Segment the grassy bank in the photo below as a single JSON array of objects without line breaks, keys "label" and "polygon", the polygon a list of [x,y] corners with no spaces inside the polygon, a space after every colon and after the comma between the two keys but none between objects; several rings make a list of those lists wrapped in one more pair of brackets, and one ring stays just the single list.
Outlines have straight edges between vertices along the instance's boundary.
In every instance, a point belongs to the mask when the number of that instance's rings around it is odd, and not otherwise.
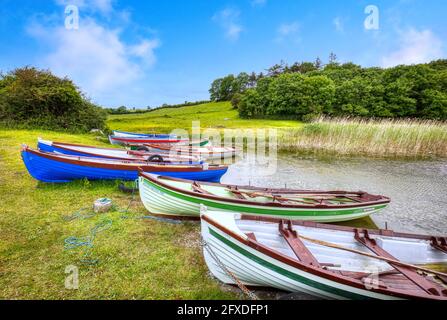
[{"label": "grassy bank", "polygon": [[279,150],[295,152],[309,152],[319,154],[328,154],[344,156],[404,157],[447,157],[447,124],[433,121],[389,120],[368,121],[364,120],[334,119],[336,120],[325,119],[312,123],[304,124],[298,121],[289,120],[245,119],[239,118],[237,110],[232,109],[230,102],[221,102],[217,103],[209,103],[196,106],[157,110],[153,112],[131,115],[111,115],[108,120],[108,126],[112,129],[116,129],[139,132],[162,132],[167,133],[178,128],[190,130],[193,121],[200,120],[201,129],[213,128],[221,131],[225,129],[248,128],[258,129],[267,128],[277,128],[279,135]]},{"label": "grassy bank", "polygon": [[380,120],[374,121],[342,119],[322,119],[313,123],[306,124],[299,128],[284,131],[279,143],[279,149],[287,151],[308,151],[316,153],[328,153],[340,155],[357,155],[387,157],[447,157],[447,123],[431,121],[392,120]]},{"label": "grassy bank", "polygon": [[[39,183],[28,174],[20,158],[20,143],[26,143],[35,147],[37,137],[98,145],[102,144],[93,136],[62,134],[49,131],[23,130],[0,130],[0,191],[2,202],[0,206],[0,299],[231,299],[239,296],[222,290],[218,283],[210,278],[199,247],[199,225],[191,223],[181,224],[170,224],[148,219],[137,219],[146,213],[137,196],[130,208],[130,212],[125,214],[115,211],[90,218],[65,221],[62,217],[84,207],[89,207],[98,197],[110,197],[123,209],[129,204],[131,196],[117,191],[117,182],[95,182],[81,181],[65,184],[51,184]],[[111,228],[97,235],[92,252],[92,258],[99,259],[98,266],[87,266],[80,263],[84,249],[64,250],[64,239],[70,236],[82,237],[88,235],[91,228],[106,219],[112,220]],[[69,265],[79,266],[79,290],[65,290],[65,269]]]}]

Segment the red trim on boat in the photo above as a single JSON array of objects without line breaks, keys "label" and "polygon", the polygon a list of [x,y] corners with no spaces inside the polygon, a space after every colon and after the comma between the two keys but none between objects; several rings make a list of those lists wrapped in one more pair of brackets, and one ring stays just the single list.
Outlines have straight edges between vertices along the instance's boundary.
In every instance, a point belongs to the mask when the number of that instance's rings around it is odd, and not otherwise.
[{"label": "red trim on boat", "polygon": [[[152,164],[148,165],[147,162],[132,160],[107,160],[78,156],[53,154],[35,150],[28,147],[26,147],[22,150],[51,160],[67,163],[83,166],[102,168],[121,170],[137,170],[140,168],[144,171],[150,171],[161,172],[165,171],[176,172],[189,172],[204,171],[203,166],[201,165],[173,165],[164,163],[160,164]],[[227,168],[227,166],[221,165],[209,165],[207,170],[222,170]],[[109,163],[113,161],[114,163]]]},{"label": "red trim on boat", "polygon": [[[375,196],[380,198],[374,201],[358,202],[350,204],[339,204],[335,205],[327,204],[317,204],[307,205],[291,204],[275,202],[269,202],[261,203],[249,200],[225,198],[213,195],[186,190],[178,188],[162,182],[161,179],[156,179],[141,171],[140,175],[149,180],[168,189],[178,192],[201,198],[216,200],[235,203],[271,207],[298,208],[319,208],[323,209],[344,208],[362,207],[366,206],[390,203],[390,198],[383,196]],[[247,189],[255,191],[273,192],[282,193],[323,193],[336,195],[353,194],[360,194],[359,192],[333,191],[318,191],[304,190],[282,189],[269,189],[253,187],[238,186],[239,189]],[[200,182],[200,185],[205,185],[226,187],[230,189],[236,186],[207,182]],[[190,180],[169,177],[158,176],[163,179],[181,182],[194,183]],[[366,194],[366,193],[361,192],[361,194]],[[366,196],[365,199],[369,199]]]},{"label": "red trim on boat", "polygon": [[[354,287],[363,290],[369,290],[381,294],[393,296],[406,299],[412,299],[416,298],[420,299],[424,299],[447,300],[447,297],[442,297],[430,295],[422,291],[420,293],[414,291],[410,293],[403,290],[392,288],[390,289],[381,287],[377,288],[367,289],[362,281],[348,276],[336,271],[331,271],[324,268],[320,268],[309,265],[292,258],[268,247],[249,237],[243,238],[234,232],[221,225],[204,214],[200,217],[211,225],[215,227],[237,241],[253,249],[274,259],[293,267],[317,276],[346,285]],[[266,220],[259,217],[258,221]],[[280,219],[275,219],[275,221],[280,221]]]}]

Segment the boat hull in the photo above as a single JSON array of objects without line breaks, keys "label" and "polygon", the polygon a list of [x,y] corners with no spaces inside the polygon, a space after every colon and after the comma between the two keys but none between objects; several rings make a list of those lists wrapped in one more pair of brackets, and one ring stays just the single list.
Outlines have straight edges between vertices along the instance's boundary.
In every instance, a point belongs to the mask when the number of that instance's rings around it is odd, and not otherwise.
[{"label": "boat hull", "polygon": [[117,166],[103,165],[97,163],[93,166],[85,164],[78,164],[61,161],[55,156],[47,157],[37,153],[26,150],[22,150],[22,159],[29,173],[36,179],[44,182],[61,183],[79,179],[100,180],[137,180],[139,168],[172,177],[181,177],[187,179],[198,179],[204,181],[219,181],[221,177],[227,170],[227,168],[208,170],[199,170],[195,167],[177,170],[175,166],[159,166],[155,165],[138,167],[129,165]]},{"label": "boat hull", "polygon": [[88,146],[71,144],[57,143],[39,139],[38,142],[38,149],[45,152],[51,152],[61,154],[90,157],[108,159],[146,161],[151,156],[158,155],[163,156],[164,162],[175,163],[204,164],[195,157],[179,156],[170,157],[170,155],[160,154],[149,152],[140,156],[134,156],[130,154],[128,150],[115,148],[97,148]]},{"label": "boat hull", "polygon": [[134,133],[121,131],[115,130],[113,132],[114,136],[118,137],[133,138],[131,137],[150,138],[160,138],[164,139],[172,137],[171,135],[167,134],[148,134]]},{"label": "boat hull", "polygon": [[125,137],[109,136],[109,140],[111,144],[116,145],[142,145],[150,143],[167,144],[172,144],[186,142],[189,140],[183,140],[171,137],[166,138],[162,138],[140,137]]},{"label": "boat hull", "polygon": [[[211,160],[216,160],[230,158],[237,156],[235,151],[215,152],[201,152],[189,151],[185,150],[187,151],[175,152],[177,151],[172,151],[173,155],[178,154],[183,155],[187,155],[202,158],[200,159]],[[168,155],[171,151],[169,151],[162,149],[150,147],[153,152],[162,153],[168,153]]]},{"label": "boat hull", "polygon": [[331,209],[309,208],[287,208],[281,207],[244,205],[240,203],[234,204],[224,199],[220,200],[204,199],[198,196],[194,196],[169,189],[154,182],[141,175],[139,179],[140,196],[143,203],[147,210],[153,214],[177,216],[192,217],[199,218],[201,204],[205,205],[211,209],[243,213],[249,215],[257,215],[269,217],[274,217],[285,218],[293,220],[303,220],[321,222],[336,222],[352,220],[368,216],[384,208],[388,204],[379,204],[368,206],[352,208],[337,208]]},{"label": "boat hull", "polygon": [[[290,292],[302,292],[317,297],[325,299],[350,300],[360,300],[379,299],[383,300],[400,299],[394,296],[378,293],[365,289],[354,288],[324,277],[321,277],[281,262],[250,247],[234,238],[202,219],[201,225],[202,237],[207,246],[211,248],[212,256],[205,246],[203,250],[205,261],[212,274],[221,281],[228,284],[235,284],[234,279],[229,276],[222,268],[220,262],[241,281],[246,285],[252,286],[271,287]],[[216,261],[215,256],[220,263]]]},{"label": "boat hull", "polygon": [[[271,287],[292,292],[303,292],[317,297],[329,299],[412,299],[447,300],[445,274],[441,273],[437,280],[435,274],[427,271],[421,274],[416,271],[422,265],[433,263],[446,264],[447,258],[443,247],[433,247],[433,238],[446,238],[427,235],[418,235],[401,233],[390,230],[370,230],[298,221],[294,222],[277,219],[254,218],[236,213],[228,214],[218,211],[210,211],[202,205],[201,220],[201,230],[205,260],[212,274],[225,283],[234,284],[238,281],[250,286]],[[399,260],[400,266],[382,259]]]}]

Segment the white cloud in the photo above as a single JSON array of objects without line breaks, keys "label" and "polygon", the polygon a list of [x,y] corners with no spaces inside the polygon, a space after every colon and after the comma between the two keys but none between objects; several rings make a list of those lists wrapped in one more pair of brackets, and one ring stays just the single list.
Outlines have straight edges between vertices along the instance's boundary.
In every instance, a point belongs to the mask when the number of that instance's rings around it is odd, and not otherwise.
[{"label": "white cloud", "polygon": [[113,4],[112,0],[56,0],[56,3],[61,6],[74,5],[80,8],[81,9],[86,9],[99,12],[106,15],[109,14],[114,11]]},{"label": "white cloud", "polygon": [[[160,46],[160,41],[156,38],[148,39],[143,37],[138,43],[129,43],[123,40],[122,31],[122,26],[111,28],[97,22],[92,16],[84,15],[80,20],[79,28],[75,30],[67,30],[64,26],[63,22],[51,20],[43,20],[35,21],[28,26],[27,33],[48,49],[47,53],[38,58],[40,68],[48,68],[57,75],[69,77],[89,96],[95,100],[100,99],[109,101],[109,105],[113,104],[114,97],[120,96],[120,92],[129,92],[140,83],[148,68],[155,64],[156,60],[155,50]],[[96,0],[90,2],[94,2],[105,11],[110,1],[102,1]],[[77,0],[82,6],[88,0]],[[114,14],[119,14],[119,12],[110,12]]]},{"label": "white cloud", "polygon": [[279,26],[277,30],[277,38],[275,39],[277,42],[281,42],[288,38],[295,41],[299,41],[299,39],[297,36],[300,26],[298,22],[294,21],[295,22],[288,23],[284,23]]},{"label": "white cloud", "polygon": [[252,0],[251,3],[251,5],[255,7],[257,6],[261,7],[265,5],[267,2],[267,0]]},{"label": "white cloud", "polygon": [[434,59],[441,58],[443,55],[443,43],[432,31],[427,29],[420,31],[410,28],[404,32],[400,32],[399,42],[400,46],[397,50],[383,57],[381,63],[383,67],[390,67],[402,64],[414,64],[427,62]]},{"label": "white cloud", "polygon": [[333,19],[333,23],[337,32],[343,33],[344,31],[344,25],[342,19],[340,17],[336,17]]},{"label": "white cloud", "polygon": [[285,23],[280,25],[278,29],[278,31],[279,35],[284,36],[288,36],[288,35],[296,33],[299,29],[299,25],[298,22],[293,22],[291,23]]},{"label": "white cloud", "polygon": [[240,12],[237,10],[227,8],[221,11],[220,11],[211,18],[223,28],[225,33],[225,37],[233,41],[238,40],[240,34],[243,30],[242,26],[238,22]]},{"label": "white cloud", "polygon": [[154,50],[160,46],[160,42],[158,39],[154,39],[148,40],[149,39],[144,39],[138,44],[129,47],[129,52],[133,55],[140,58],[144,59],[148,65],[152,65],[155,63],[156,59],[154,52]]}]

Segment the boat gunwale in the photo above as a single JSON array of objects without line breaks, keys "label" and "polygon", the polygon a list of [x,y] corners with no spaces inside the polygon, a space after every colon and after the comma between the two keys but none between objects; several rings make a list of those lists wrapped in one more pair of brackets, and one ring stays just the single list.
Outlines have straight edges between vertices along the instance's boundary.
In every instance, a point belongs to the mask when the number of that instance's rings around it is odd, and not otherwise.
[{"label": "boat gunwale", "polygon": [[[247,236],[246,238],[242,237],[233,231],[220,224],[216,221],[209,217],[205,214],[201,214],[201,218],[211,225],[223,232],[232,238],[256,251],[261,253],[273,259],[281,262],[287,265],[319,277],[359,289],[406,299],[419,298],[424,299],[447,300],[447,297],[425,294],[427,293],[408,293],[402,290],[396,289],[375,288],[367,289],[364,284],[360,279],[354,279],[348,276],[340,274],[337,274],[333,271],[308,265],[296,259],[283,254]],[[258,220],[264,220],[262,217]],[[285,220],[283,219],[275,219],[278,220]],[[245,215],[241,215],[242,218]]]},{"label": "boat gunwale", "polygon": [[146,137],[152,137],[163,136],[170,137],[174,135],[166,134],[149,134],[139,133],[129,132],[118,130],[113,130],[114,134],[116,132],[123,134],[133,135],[139,137],[137,136]]},{"label": "boat gunwale", "polygon": [[[382,196],[383,200],[370,201],[366,202],[360,202],[352,204],[326,205],[322,204],[310,205],[289,204],[274,202],[261,202],[251,201],[247,199],[239,199],[227,198],[215,195],[205,194],[187,190],[181,189],[163,182],[160,178],[173,181],[191,183],[195,181],[180,178],[168,177],[144,172],[140,172],[139,175],[149,180],[158,185],[176,192],[192,196],[214,200],[248,205],[271,207],[292,208],[319,208],[323,209],[352,208],[356,208],[365,207],[373,205],[387,204],[391,201],[388,197]],[[247,186],[238,186],[238,188],[261,191],[272,190],[281,192],[285,189],[279,189],[270,188],[268,189],[260,187]],[[230,187],[235,185],[233,185],[209,182],[202,182],[198,182],[202,185],[221,187]],[[291,193],[296,193],[301,190],[286,189]],[[320,193],[324,193],[324,191],[316,191]],[[343,191],[336,191],[339,192],[347,193]],[[335,195],[339,193],[331,193]],[[155,179],[151,176],[157,177]]]},{"label": "boat gunwale", "polygon": [[[119,148],[99,147],[92,146],[79,144],[65,143],[60,142],[46,141],[51,142],[51,146],[59,148],[68,151],[73,151],[86,154],[86,155],[98,157],[98,156],[111,159],[123,160],[138,161],[145,161],[144,156],[140,156],[142,159],[135,159],[120,157],[119,156],[105,155],[83,151],[71,149],[70,147],[76,147],[92,149],[100,149],[114,151],[126,151],[128,155],[132,155],[128,153],[129,150]],[[182,162],[193,161],[195,157],[185,156],[186,157],[191,158],[182,160],[180,159],[177,161]],[[148,152],[147,156],[149,157],[153,155],[160,155],[160,153],[152,152]],[[40,143],[46,143],[42,141],[44,140],[39,140]],[[137,155],[134,156],[137,157]]]},{"label": "boat gunwale", "polygon": [[[231,147],[219,147],[222,148],[227,148],[232,150],[222,151],[211,151],[203,152],[196,150],[192,149],[195,148],[208,148],[205,146],[192,146],[184,145],[186,146],[180,145],[179,144],[178,149],[163,145],[159,145],[155,143],[144,143],[144,145],[153,149],[158,149],[164,151],[180,153],[183,151],[194,154],[202,154],[217,155],[221,155],[227,153],[231,153],[232,155],[236,155],[239,151],[238,149]],[[186,150],[181,150],[182,148]]]},{"label": "boat gunwale", "polygon": [[133,143],[131,142],[143,144],[148,143],[155,143],[155,141],[153,142],[146,142],[143,140],[156,140],[156,142],[161,143],[174,143],[185,142],[189,140],[184,139],[180,139],[160,138],[150,138],[140,137],[142,138],[134,137],[117,137],[114,135],[109,135],[109,139],[120,142],[125,143]]},{"label": "boat gunwale", "polygon": [[[154,164],[140,163],[134,160],[126,160],[104,159],[70,155],[65,154],[61,155],[35,150],[27,146],[22,148],[22,152],[27,152],[51,160],[80,166],[129,171],[156,171],[185,172],[195,172],[221,170],[228,169],[229,166],[209,164],[207,169],[204,169],[203,165],[179,165],[177,164],[173,165],[168,163]],[[115,164],[105,162],[108,161],[122,162]],[[78,158],[78,160],[72,159],[70,158]]]}]

